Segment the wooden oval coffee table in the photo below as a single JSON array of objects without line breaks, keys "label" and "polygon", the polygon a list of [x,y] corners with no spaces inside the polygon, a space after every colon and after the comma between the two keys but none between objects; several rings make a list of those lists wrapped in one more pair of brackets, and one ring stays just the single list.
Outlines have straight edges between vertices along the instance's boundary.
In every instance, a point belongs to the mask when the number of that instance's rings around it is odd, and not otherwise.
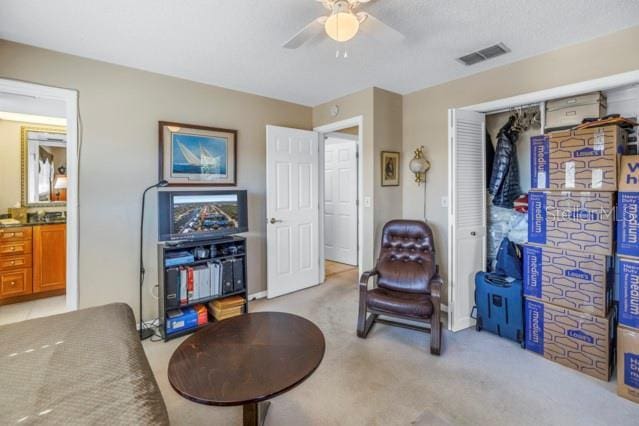
[{"label": "wooden oval coffee table", "polygon": [[243,425],[259,425],[263,423],[270,402],[262,402],[293,388],[310,376],[319,365],[325,352],[325,342],[323,334],[317,326],[308,320],[292,314],[273,312],[258,312],[244,315],[213,323],[189,337],[176,349],[169,362],[168,377],[173,388],[182,396],[198,403],[222,406],[243,405]]}]

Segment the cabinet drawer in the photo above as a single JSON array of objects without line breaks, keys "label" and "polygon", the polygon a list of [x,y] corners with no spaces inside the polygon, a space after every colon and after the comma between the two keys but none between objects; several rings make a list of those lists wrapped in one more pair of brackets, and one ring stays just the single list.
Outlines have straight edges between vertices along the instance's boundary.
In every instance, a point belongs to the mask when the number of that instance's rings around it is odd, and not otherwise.
[{"label": "cabinet drawer", "polygon": [[0,272],[0,299],[31,294],[32,292],[32,269],[24,269],[13,271]]},{"label": "cabinet drawer", "polygon": [[28,254],[32,253],[32,240],[27,241],[5,242],[0,243],[0,256],[15,255],[24,254]]},{"label": "cabinet drawer", "polygon": [[0,271],[15,269],[24,268],[32,268],[32,255],[28,254],[23,255],[6,257],[0,257]]},{"label": "cabinet drawer", "polygon": [[32,236],[32,231],[31,227],[25,227],[21,228],[14,228],[0,229],[0,244],[4,242],[20,241],[31,240]]}]

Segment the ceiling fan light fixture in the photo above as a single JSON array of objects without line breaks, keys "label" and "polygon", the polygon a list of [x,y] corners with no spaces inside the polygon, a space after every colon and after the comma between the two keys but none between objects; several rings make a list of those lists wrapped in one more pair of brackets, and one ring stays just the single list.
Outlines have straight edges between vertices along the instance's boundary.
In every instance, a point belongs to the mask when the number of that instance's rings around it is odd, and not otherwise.
[{"label": "ceiling fan light fixture", "polygon": [[353,38],[357,33],[359,29],[360,21],[351,11],[347,12],[340,12],[334,13],[330,16],[329,16],[324,25],[327,35],[334,40],[340,42],[345,42]]}]

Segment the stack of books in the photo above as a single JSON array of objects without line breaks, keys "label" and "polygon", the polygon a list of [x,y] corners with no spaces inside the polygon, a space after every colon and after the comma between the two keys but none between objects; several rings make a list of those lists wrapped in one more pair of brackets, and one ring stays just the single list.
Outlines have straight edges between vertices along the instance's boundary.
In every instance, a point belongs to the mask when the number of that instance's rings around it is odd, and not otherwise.
[{"label": "stack of books", "polygon": [[209,309],[216,320],[222,320],[243,314],[244,310],[245,299],[239,295],[216,300],[209,303]]}]

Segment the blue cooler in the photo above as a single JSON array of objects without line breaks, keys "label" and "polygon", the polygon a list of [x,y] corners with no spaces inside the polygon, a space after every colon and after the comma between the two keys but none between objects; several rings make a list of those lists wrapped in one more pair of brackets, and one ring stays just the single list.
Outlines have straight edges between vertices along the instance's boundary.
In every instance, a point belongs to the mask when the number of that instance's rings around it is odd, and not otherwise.
[{"label": "blue cooler", "polygon": [[521,280],[511,278],[500,275],[482,272],[478,272],[475,277],[475,293],[476,327],[477,331],[486,330],[519,343],[524,347],[523,300],[523,284]]}]

